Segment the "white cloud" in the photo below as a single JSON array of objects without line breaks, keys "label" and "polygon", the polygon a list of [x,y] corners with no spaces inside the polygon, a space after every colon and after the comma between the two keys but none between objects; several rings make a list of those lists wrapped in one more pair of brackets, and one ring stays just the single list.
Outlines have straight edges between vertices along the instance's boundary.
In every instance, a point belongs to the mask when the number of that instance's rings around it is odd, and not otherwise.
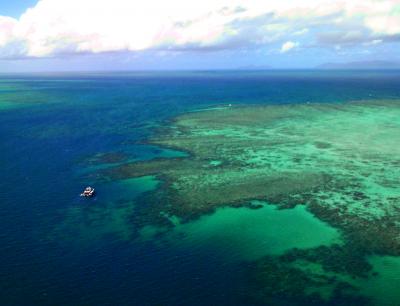
[{"label": "white cloud", "polygon": [[282,45],[280,51],[282,53],[288,52],[289,51],[299,46],[299,43],[297,42],[288,41],[283,44]]},{"label": "white cloud", "polygon": [[369,41],[364,43],[365,46],[376,45],[382,43],[382,40],[380,39],[375,39],[371,41]]},{"label": "white cloud", "polygon": [[302,29],[297,31],[292,34],[298,36],[306,34],[310,31],[309,30],[308,28],[304,28]]},{"label": "white cloud", "polygon": [[365,19],[365,23],[367,27],[377,34],[392,35],[399,34],[400,32],[400,13],[396,14],[398,15],[389,16],[385,15],[378,15],[369,17]]},{"label": "white cloud", "polygon": [[[175,50],[212,50],[226,48],[239,48],[264,45],[288,39],[292,35],[301,35],[307,33],[309,28],[314,29],[307,36],[313,35],[317,38],[319,33],[328,33],[327,37],[323,42],[334,45],[343,42],[383,40],[388,36],[400,35],[400,5],[398,0],[343,0],[339,1],[325,0],[281,1],[235,0],[172,0],[168,1],[148,0],[40,0],[35,7],[27,10],[18,20],[0,15],[0,57],[15,56],[46,57],[66,53],[92,53],[122,51],[136,51],[150,49]],[[289,41],[283,52],[293,48]]]},{"label": "white cloud", "polygon": [[0,47],[4,46],[12,40],[13,36],[13,31],[17,24],[17,20],[14,19],[9,17],[4,16],[0,16]]}]

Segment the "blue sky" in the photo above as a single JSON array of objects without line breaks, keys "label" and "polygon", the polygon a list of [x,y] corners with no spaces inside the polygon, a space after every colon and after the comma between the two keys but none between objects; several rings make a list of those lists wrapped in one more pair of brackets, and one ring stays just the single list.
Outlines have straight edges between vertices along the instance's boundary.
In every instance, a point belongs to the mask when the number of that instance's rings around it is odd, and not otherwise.
[{"label": "blue sky", "polygon": [[0,15],[6,16],[10,16],[16,18],[17,18],[26,11],[27,8],[35,6],[35,4],[39,1],[35,0],[0,0]]},{"label": "blue sky", "polygon": [[126,0],[43,0],[39,2],[31,0],[8,1],[0,0],[0,71],[52,71],[91,70],[230,69],[247,67],[298,68],[310,68],[329,62],[375,61],[379,60],[400,62],[399,50],[400,44],[400,4],[398,0],[307,0],[299,1],[215,0],[191,1],[172,0],[168,1],[148,0],[144,1]]}]

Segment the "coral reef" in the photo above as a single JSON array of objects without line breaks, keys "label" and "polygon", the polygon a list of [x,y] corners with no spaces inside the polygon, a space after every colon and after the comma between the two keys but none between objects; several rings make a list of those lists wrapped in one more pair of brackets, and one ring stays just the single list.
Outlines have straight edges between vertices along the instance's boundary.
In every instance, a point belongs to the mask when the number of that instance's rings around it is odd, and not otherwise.
[{"label": "coral reef", "polygon": [[[261,300],[274,305],[360,305],[369,304],[367,300],[357,294],[351,279],[371,277],[371,267],[366,259],[371,254],[399,256],[400,252],[400,175],[398,169],[400,162],[400,121],[400,100],[336,104],[318,104],[228,107],[181,115],[160,130],[149,140],[150,144],[188,152],[190,156],[179,158],[161,158],[148,161],[129,163],[102,170],[98,175],[104,179],[110,180],[153,175],[163,182],[159,189],[144,196],[135,212],[141,226],[156,223],[173,227],[171,216],[178,217],[181,222],[187,222],[225,206],[258,208],[250,201],[261,200],[276,205],[283,210],[303,204],[315,216],[342,232],[344,244],[304,250],[292,250],[279,257],[268,256],[255,264],[256,277]],[[303,268],[309,266],[324,272],[307,271]]]},{"label": "coral reef", "polygon": [[[400,104],[396,101],[376,101],[365,103],[231,107],[185,114],[176,118],[151,139],[149,143],[189,152],[190,157],[174,158],[162,158],[141,162],[127,163],[102,171],[101,176],[110,179],[121,179],[154,174],[164,182],[156,197],[164,203],[157,208],[166,216],[176,215],[186,221],[213,211],[218,207],[229,205],[235,206],[248,205],[250,200],[259,199],[287,208],[304,203],[311,212],[321,219],[342,230],[354,239],[377,252],[399,254],[399,244],[397,238],[400,229],[396,219],[399,213],[400,192],[398,187],[399,175],[396,167],[400,162],[400,148],[397,135],[400,131],[400,125],[396,119],[400,114]],[[373,238],[373,233],[379,235],[379,239]]]},{"label": "coral reef", "polygon": [[254,288],[249,293],[249,299],[253,300],[255,304],[274,305],[354,305],[371,305],[371,301],[366,297],[359,294],[357,288],[345,279],[343,276],[332,273],[330,274],[314,265],[308,265],[304,261],[299,264],[287,261],[287,254],[283,258],[279,257],[267,256],[250,267],[249,272],[250,288]]}]

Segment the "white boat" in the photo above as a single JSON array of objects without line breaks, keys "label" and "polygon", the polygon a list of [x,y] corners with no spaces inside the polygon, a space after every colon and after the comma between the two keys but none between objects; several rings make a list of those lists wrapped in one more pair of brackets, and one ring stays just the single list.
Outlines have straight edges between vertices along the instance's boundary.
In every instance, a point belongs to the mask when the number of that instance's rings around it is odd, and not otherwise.
[{"label": "white boat", "polygon": [[82,197],[90,197],[94,196],[95,190],[95,189],[89,186],[87,187],[86,187],[84,191],[79,195]]}]

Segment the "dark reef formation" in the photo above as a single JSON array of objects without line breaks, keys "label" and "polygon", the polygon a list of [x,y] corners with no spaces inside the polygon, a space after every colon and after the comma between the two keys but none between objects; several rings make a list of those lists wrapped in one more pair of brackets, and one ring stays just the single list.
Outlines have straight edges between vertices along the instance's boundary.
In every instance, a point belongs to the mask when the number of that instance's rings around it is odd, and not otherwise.
[{"label": "dark reef formation", "polygon": [[[400,105],[399,101],[374,101],[366,103],[296,105],[233,107],[186,114],[175,119],[150,139],[148,143],[187,152],[191,155],[185,158],[159,159],[124,164],[101,171],[98,175],[102,178],[111,180],[154,175],[162,181],[161,187],[139,199],[133,215],[139,227],[149,224],[172,226],[171,216],[178,217],[182,223],[190,221],[224,206],[258,208],[253,204],[249,204],[251,200],[262,200],[286,210],[304,204],[313,215],[340,230],[343,236],[343,244],[304,250],[292,250],[278,257],[268,256],[255,264],[253,268],[259,297],[270,305],[366,305],[369,301],[357,294],[355,286],[348,279],[373,277],[373,271],[366,258],[373,254],[400,256],[400,175],[397,168],[400,163]],[[311,265],[317,267],[322,273],[303,268]]]},{"label": "dark reef formation", "polygon": [[[254,301],[255,304],[274,305],[294,305],[298,306],[307,305],[319,305],[323,306],[334,305],[370,305],[371,301],[366,297],[359,294],[357,288],[348,282],[343,280],[333,273],[329,274],[324,271],[314,271],[311,269],[307,269],[306,260],[296,265],[298,258],[295,254],[286,254],[280,257],[267,256],[249,268],[250,287],[254,289],[249,293],[249,299]],[[325,254],[313,254],[317,256],[321,256]],[[318,249],[314,251],[318,253]]]}]

